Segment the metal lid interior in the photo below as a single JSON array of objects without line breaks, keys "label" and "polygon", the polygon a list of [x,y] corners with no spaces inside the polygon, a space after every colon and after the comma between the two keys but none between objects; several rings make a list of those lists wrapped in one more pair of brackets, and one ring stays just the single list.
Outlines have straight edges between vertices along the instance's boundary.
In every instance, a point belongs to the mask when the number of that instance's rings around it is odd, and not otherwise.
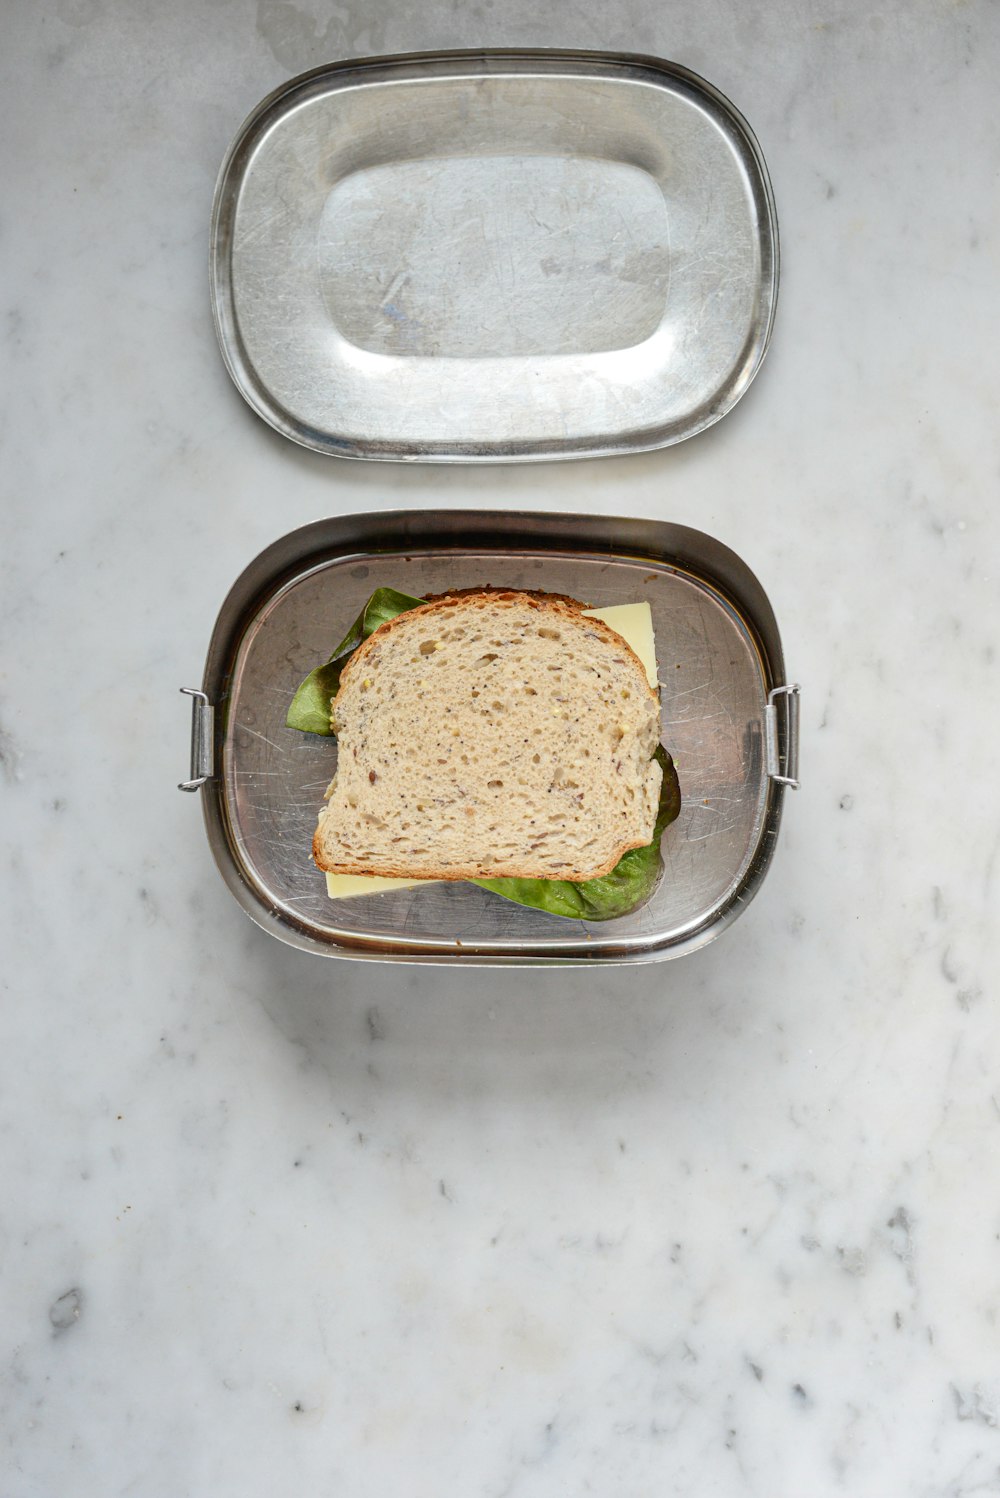
[{"label": "metal lid interior", "polygon": [[252,408],[285,436],[317,451],[349,457],[473,462],[564,458],[645,450],[681,441],[717,421],[742,397],[760,366],[770,337],[778,285],[777,221],[766,166],[750,128],[726,98],[695,74],[659,59],[622,54],[527,50],[409,55],[336,64],[296,78],[263,101],[238,134],[219,176],[212,225],[212,291],[217,331],[229,372]]}]

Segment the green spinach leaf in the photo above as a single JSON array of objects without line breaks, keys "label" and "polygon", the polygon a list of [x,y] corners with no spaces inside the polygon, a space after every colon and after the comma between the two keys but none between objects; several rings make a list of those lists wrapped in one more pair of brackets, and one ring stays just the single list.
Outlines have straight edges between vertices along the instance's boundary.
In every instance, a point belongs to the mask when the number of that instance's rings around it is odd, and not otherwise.
[{"label": "green spinach leaf", "polygon": [[422,605],[426,601],[384,586],[374,592],[344,638],[336,648],[326,663],[314,669],[305,679],[296,692],[286,716],[286,727],[323,736],[333,736],[330,721],[330,704],[339,687],[340,675],[348,657],[381,625],[400,614]]}]

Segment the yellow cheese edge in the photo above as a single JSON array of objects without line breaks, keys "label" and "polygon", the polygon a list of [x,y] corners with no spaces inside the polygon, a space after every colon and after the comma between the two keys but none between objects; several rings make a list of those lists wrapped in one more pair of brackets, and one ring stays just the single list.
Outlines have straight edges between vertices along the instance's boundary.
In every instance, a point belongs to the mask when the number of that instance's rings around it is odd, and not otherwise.
[{"label": "yellow cheese edge", "polygon": [[658,685],[655,643],[650,604],[646,601],[612,606],[585,611],[588,616],[601,619],[620,635],[632,649],[643,665],[650,685],[655,691]]},{"label": "yellow cheese edge", "polygon": [[369,875],[349,875],[326,873],[327,893],[331,899],[340,899],[375,893],[385,893],[411,887],[417,884],[440,882],[429,880],[412,880]]},{"label": "yellow cheese edge", "polygon": [[[655,690],[657,686],[657,669],[650,603],[643,601],[637,603],[611,606],[585,611],[590,617],[601,619],[625,639],[643,665],[650,685]],[[332,899],[343,899],[364,895],[379,894],[443,881],[421,879],[413,880],[367,875],[343,875],[326,873],[327,895]]]}]

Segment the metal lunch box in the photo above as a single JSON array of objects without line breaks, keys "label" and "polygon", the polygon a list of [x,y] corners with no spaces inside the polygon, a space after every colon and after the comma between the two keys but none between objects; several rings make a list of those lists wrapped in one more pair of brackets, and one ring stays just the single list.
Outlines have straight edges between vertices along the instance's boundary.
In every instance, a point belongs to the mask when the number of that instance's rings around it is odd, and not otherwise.
[{"label": "metal lunch box", "polygon": [[[201,689],[193,689],[191,790],[201,788],[209,841],[225,881],[251,918],[289,944],[332,957],[481,964],[654,961],[696,949],[728,926],[758,888],[772,858],[785,788],[797,782],[798,689],[786,683],[778,630],[764,590],[738,556],[698,531],[650,520],[448,511],[331,517],[277,540],[239,577],[217,618]],[[699,432],[725,414],[747,390],[767,350],[778,292],[777,220],[765,163],[748,124],[712,85],[670,62],[626,54],[524,50],[422,54],[339,63],[293,79],[266,98],[241,127],[219,175],[211,231],[211,296],[221,351],[235,384],[255,412],[292,440],[323,453],[356,458],[478,462],[586,457],[663,447]],[[327,656],[373,590],[384,584],[418,596],[485,584],[563,592],[597,606],[648,599],[652,608],[662,689],[664,740],[678,764],[683,810],[663,838],[664,875],[649,902],[625,917],[589,925],[516,905],[468,883],[443,883],[333,902],[309,854],[317,813],[336,766],[336,743],[287,730],[284,716],[299,679]]]},{"label": "metal lunch box", "polygon": [[[246,912],[262,927],[293,946],[330,956],[453,963],[647,962],[680,955],[702,946],[732,922],[759,888],[774,853],[785,787],[797,783],[798,689],[786,683],[778,628],[765,592],[747,566],[728,548],[698,531],[657,521],[559,514],[440,511],[356,515],[315,522],[273,543],[241,574],[222,607],[210,645],[202,686],[193,696],[192,771],[183,789],[201,789],[208,839],[225,881]],[[604,923],[575,922],[514,904],[468,883],[436,884],[332,902],[309,854],[316,817],[336,765],[336,743],[285,728],[286,709],[302,676],[327,656],[372,591],[383,584],[417,596],[484,584],[567,593],[595,607],[647,599],[652,609],[662,692],[663,739],[678,763],[682,811],[663,837],[663,876],[650,901],[629,915]]]}]

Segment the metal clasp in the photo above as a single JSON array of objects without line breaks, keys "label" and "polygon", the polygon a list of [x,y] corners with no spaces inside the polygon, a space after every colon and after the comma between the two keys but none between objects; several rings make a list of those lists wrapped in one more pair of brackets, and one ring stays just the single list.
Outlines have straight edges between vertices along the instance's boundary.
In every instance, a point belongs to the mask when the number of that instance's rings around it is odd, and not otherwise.
[{"label": "metal clasp", "polygon": [[[799,754],[799,700],[800,688],[797,683],[773,688],[769,693],[765,713],[765,745],[767,774],[777,783],[795,789],[799,788],[798,770]],[[780,731],[778,713],[778,699],[784,706],[784,733]],[[782,758],[785,766],[782,774]],[[782,738],[784,752],[782,756]]]},{"label": "metal clasp", "polygon": [[178,789],[190,792],[197,790],[214,775],[214,708],[205,693],[199,689],[181,688],[181,693],[192,697],[191,759],[190,780],[178,784]]}]

